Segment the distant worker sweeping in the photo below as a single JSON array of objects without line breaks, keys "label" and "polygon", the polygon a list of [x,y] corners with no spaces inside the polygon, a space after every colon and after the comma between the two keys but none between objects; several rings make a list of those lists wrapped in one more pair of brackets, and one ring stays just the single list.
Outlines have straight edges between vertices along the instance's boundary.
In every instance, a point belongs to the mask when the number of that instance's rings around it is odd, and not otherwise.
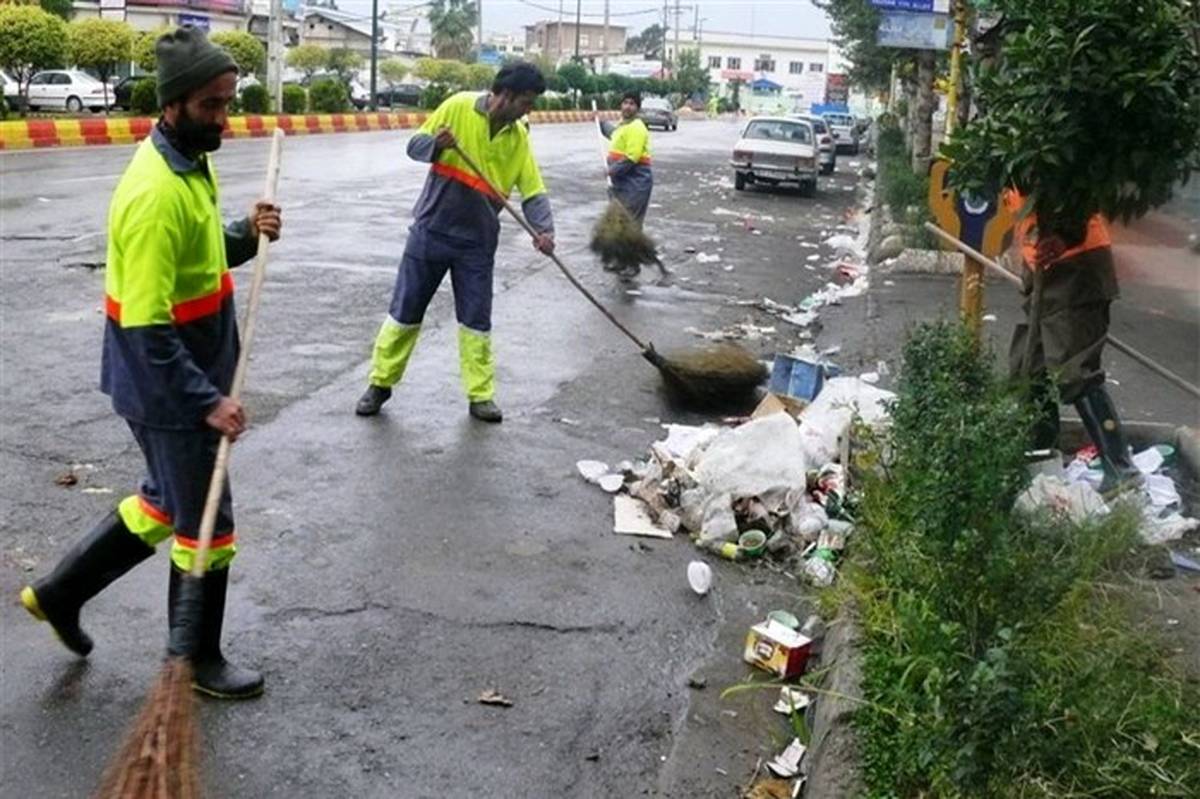
[{"label": "distant worker sweeping", "polygon": [[[457,320],[461,376],[471,417],[490,423],[502,422],[502,413],[495,401],[495,369],[491,338],[493,277],[500,225],[498,215],[504,204],[492,189],[506,194],[516,187],[522,197],[524,215],[535,230],[534,248],[548,255],[554,252],[554,224],[546,189],[531,150],[528,129],[519,122],[546,88],[544,77],[534,65],[520,62],[500,69],[489,93],[461,92],[444,101],[407,144],[409,157],[432,164],[413,212],[414,217],[396,279],[390,310],[375,340],[368,387],[355,406],[358,416],[376,415],[403,376],[417,342],[426,310],[447,272],[451,276]],[[479,165],[487,180],[481,180],[457,151],[460,147]]]},{"label": "distant worker sweeping", "polygon": [[236,96],[237,68],[231,57],[194,28],[183,27],[157,41],[157,92],[163,116],[137,150],[115,190],[109,210],[105,293],[106,319],[101,367],[101,389],[111,397],[113,409],[126,421],[145,458],[147,475],[137,493],[126,498],[64,556],[51,574],[21,591],[21,602],[32,615],[49,623],[65,645],[80,656],[89,655],[94,643],[80,625],[80,611],[87,601],[153,553],[158,544],[172,538],[168,622],[173,633],[185,623],[197,632],[193,684],[198,691],[221,698],[244,698],[262,693],[262,674],[226,662],[220,644],[230,565],[237,550],[229,490],[222,495],[213,545],[199,589],[204,601],[200,620],[179,612],[181,584],[196,559],[197,535],[221,435],[234,439],[247,428],[242,404],[229,396],[239,349],[230,267],[254,258],[260,233],[275,241],[281,230],[281,211],[269,201],[256,203],[247,219],[222,227],[216,173],[207,154],[220,148],[229,106]]}]

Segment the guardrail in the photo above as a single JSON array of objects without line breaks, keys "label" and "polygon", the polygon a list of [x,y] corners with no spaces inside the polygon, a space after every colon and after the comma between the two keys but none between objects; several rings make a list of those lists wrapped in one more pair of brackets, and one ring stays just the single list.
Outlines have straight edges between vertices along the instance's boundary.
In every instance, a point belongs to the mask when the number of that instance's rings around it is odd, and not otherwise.
[{"label": "guardrail", "polygon": [[[149,135],[156,119],[115,117],[86,119],[29,119],[0,121],[0,150],[17,150],[59,147],[122,145],[136,143]],[[309,135],[407,129],[419,127],[427,117],[427,112],[397,113],[372,112],[368,113],[285,115],[251,115],[230,117],[224,136],[230,139],[269,137],[275,129],[283,129],[287,135]],[[531,124],[590,122],[592,113],[583,111],[535,111],[530,114]],[[602,118],[615,119],[619,112],[601,112]]]}]

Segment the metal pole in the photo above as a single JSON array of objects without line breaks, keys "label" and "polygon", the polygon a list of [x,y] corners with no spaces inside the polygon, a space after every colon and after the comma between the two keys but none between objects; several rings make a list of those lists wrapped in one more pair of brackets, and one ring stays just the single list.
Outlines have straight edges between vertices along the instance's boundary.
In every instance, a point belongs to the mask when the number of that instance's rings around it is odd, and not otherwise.
[{"label": "metal pole", "polygon": [[604,7],[604,25],[602,63],[601,74],[607,74],[609,70],[610,29],[610,0],[605,0]]},{"label": "metal pole", "polygon": [[369,108],[373,111],[377,110],[377,79],[379,30],[378,23],[378,0],[372,0],[372,28],[371,47],[369,101]]},{"label": "metal pole", "polygon": [[[926,222],[924,226],[929,231],[964,254],[968,263],[973,261],[981,268],[986,267],[1018,287],[1022,286],[1022,279],[999,264],[940,228],[931,222]],[[1118,338],[1108,333],[1106,340],[1112,346],[1173,384],[1200,399],[1200,386],[1196,386]]]},{"label": "metal pole", "polygon": [[559,4],[558,23],[556,37],[556,66],[558,61],[562,55],[563,37],[564,11],[564,0],[559,0]]},{"label": "metal pole", "polygon": [[675,6],[674,25],[674,46],[672,58],[672,78],[676,77],[677,73],[677,66],[679,58],[679,33],[681,9],[679,0],[676,0]]},{"label": "metal pole", "polygon": [[577,0],[577,11],[575,27],[574,61],[578,63],[580,60],[580,48],[581,26],[581,0]]},{"label": "metal pole", "polygon": [[483,14],[482,10],[483,0],[476,0],[478,31],[478,51],[479,59],[481,59],[483,54],[484,42]]},{"label": "metal pole", "polygon": [[284,52],[282,30],[282,0],[271,0],[268,24],[268,44],[267,83],[274,110],[278,113],[282,113],[282,79]]},{"label": "metal pole", "polygon": [[957,121],[960,91],[962,54],[966,27],[966,0],[954,0],[954,40],[950,62],[949,88],[947,96],[947,110],[944,128],[944,138],[948,139],[953,131]]},{"label": "metal pole", "polygon": [[667,76],[668,61],[667,44],[667,35],[669,27],[669,4],[668,0],[664,0],[663,7],[663,25],[661,47],[661,65],[662,63],[661,73],[664,80]]}]

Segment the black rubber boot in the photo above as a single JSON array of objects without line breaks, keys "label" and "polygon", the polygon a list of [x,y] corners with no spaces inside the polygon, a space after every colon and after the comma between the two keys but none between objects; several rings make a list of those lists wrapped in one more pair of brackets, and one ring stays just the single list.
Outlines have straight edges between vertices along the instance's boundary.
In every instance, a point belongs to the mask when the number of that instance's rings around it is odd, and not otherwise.
[{"label": "black rubber boot", "polygon": [[118,578],[153,554],[154,550],[126,528],[118,513],[114,509],[63,557],[50,575],[23,589],[20,595],[23,606],[35,617],[49,623],[65,646],[80,656],[87,656],[93,647],[92,638],[80,628],[79,612],[85,603]]},{"label": "black rubber boot", "polygon": [[176,629],[189,618],[188,614],[185,582],[193,579],[172,567],[169,586],[169,623],[171,627],[170,648],[171,654],[183,654],[185,649],[192,649],[193,688],[202,694],[221,699],[244,699],[259,696],[264,690],[264,678],[259,672],[232,664],[225,659],[220,650],[220,643],[228,582],[228,568],[210,571],[201,578],[202,608],[194,640],[185,647],[179,647],[177,642],[191,638]]},{"label": "black rubber boot", "polygon": [[1044,375],[1033,379],[1030,400],[1035,415],[1031,436],[1031,445],[1034,450],[1053,449],[1057,447],[1060,433],[1060,412],[1057,392]]},{"label": "black rubber boot", "polygon": [[1076,402],[1075,406],[1091,439],[1099,451],[1103,465],[1104,477],[1100,489],[1102,495],[1109,496],[1131,488],[1136,488],[1144,482],[1144,478],[1132,461],[1130,449],[1125,439],[1116,410],[1104,385],[1089,388]]},{"label": "black rubber boot", "polygon": [[489,423],[500,423],[503,419],[503,414],[497,405],[492,401],[486,401],[469,403],[469,414],[474,418]]},{"label": "black rubber boot", "polygon": [[369,385],[358,401],[354,412],[360,416],[372,416],[379,413],[384,403],[393,395],[390,388],[373,385]]}]

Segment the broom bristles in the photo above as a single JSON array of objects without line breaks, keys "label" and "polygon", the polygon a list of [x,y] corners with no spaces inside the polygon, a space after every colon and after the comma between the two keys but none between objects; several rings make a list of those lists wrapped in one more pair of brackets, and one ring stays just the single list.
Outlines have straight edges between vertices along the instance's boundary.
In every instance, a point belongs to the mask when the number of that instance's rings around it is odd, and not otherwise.
[{"label": "broom bristles", "polygon": [[701,348],[677,351],[663,356],[660,369],[670,385],[694,400],[716,403],[742,398],[767,378],[767,370],[754,355],[736,344],[721,343]]},{"label": "broom bristles", "polygon": [[192,687],[192,669],[188,659],[173,657],[168,659],[113,761],[107,769],[95,799],[199,799],[198,744]]},{"label": "broom bristles", "polygon": [[589,248],[599,256],[605,268],[620,270],[656,263],[658,258],[655,242],[643,230],[641,226],[617,200],[612,200],[594,227]]}]

